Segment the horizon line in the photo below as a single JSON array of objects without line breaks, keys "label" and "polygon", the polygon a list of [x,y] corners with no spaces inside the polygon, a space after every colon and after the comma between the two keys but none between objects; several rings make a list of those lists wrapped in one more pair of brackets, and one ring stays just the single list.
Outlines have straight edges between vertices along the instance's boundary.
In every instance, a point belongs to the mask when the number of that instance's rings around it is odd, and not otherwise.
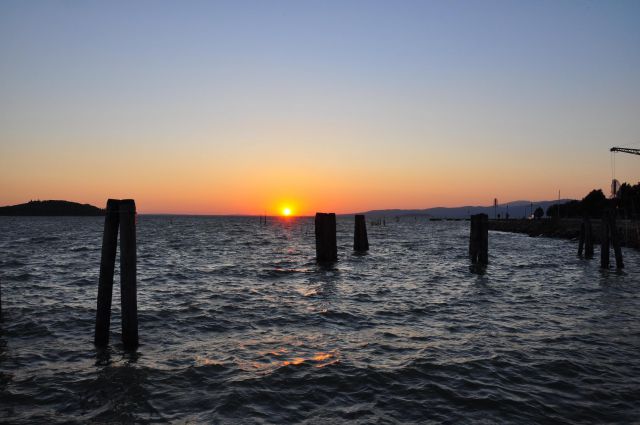
[{"label": "horizon line", "polygon": [[[386,208],[372,209],[365,211],[338,213],[334,213],[338,216],[345,216],[350,215],[365,214],[374,212],[379,213],[387,211],[399,211],[414,212],[418,213],[424,211],[435,209],[448,209],[471,208],[493,208],[493,205],[462,205],[449,207],[440,206],[421,208]],[[266,214],[232,213],[191,213],[187,212],[183,213],[161,212],[144,212],[137,214],[142,215],[171,216],[200,216],[204,217],[211,216],[238,217],[283,217],[279,214]],[[530,201],[521,199],[497,204],[498,208],[507,206],[517,202],[529,202],[535,205],[537,203],[560,202],[566,202],[576,200],[572,198],[564,198],[557,200],[544,200]],[[305,214],[297,214],[290,216],[291,218],[300,217],[314,217],[314,214],[309,215]],[[324,211],[315,211],[319,213]]]},{"label": "horizon line", "polygon": [[[459,205],[457,206],[438,206],[422,208],[381,208],[371,209],[364,211],[336,213],[336,216],[343,216],[361,214],[365,214],[374,212],[378,213],[398,211],[413,212],[418,213],[429,210],[436,209],[482,208],[492,208],[494,205]],[[138,215],[171,216],[195,216],[209,217],[213,216],[236,217],[283,217],[279,214],[224,213],[217,213],[213,212],[209,213],[183,212],[137,212]],[[576,200],[572,198],[562,198],[555,200],[531,200],[519,199],[502,203],[498,203],[497,207],[505,207],[514,203],[527,202],[534,204],[536,203],[559,202],[566,202]],[[40,202],[55,201],[72,202],[84,205],[90,205],[103,210],[104,208],[84,202],[69,201],[56,199],[32,199],[21,204],[7,205],[0,206],[1,208],[27,204],[30,202]],[[314,214],[297,214],[290,217],[314,217]],[[319,213],[324,211],[315,211]]]}]

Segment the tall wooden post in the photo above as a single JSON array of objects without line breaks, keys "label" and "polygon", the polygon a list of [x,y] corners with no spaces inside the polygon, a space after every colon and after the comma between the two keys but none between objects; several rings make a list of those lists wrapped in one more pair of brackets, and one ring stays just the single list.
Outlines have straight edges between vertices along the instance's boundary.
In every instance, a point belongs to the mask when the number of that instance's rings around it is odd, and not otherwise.
[{"label": "tall wooden post", "polygon": [[356,215],[355,218],[354,241],[354,251],[369,251],[369,246],[367,234],[365,216],[363,215]]},{"label": "tall wooden post", "polygon": [[97,346],[106,346],[109,340],[110,320],[114,271],[117,246],[117,239],[119,223],[119,212],[120,200],[109,199],[107,202],[102,247],[99,281],[94,341]]},{"label": "tall wooden post", "polygon": [[479,234],[480,241],[480,256],[479,254],[478,262],[484,265],[488,265],[488,215],[482,213],[479,222],[480,220],[480,236]]},{"label": "tall wooden post", "polygon": [[328,262],[337,261],[336,223],[336,218],[335,213],[316,213],[315,220],[316,252],[316,257],[318,262]]},{"label": "tall wooden post", "polygon": [[585,227],[585,236],[584,234],[585,242],[585,259],[592,259],[594,255],[593,232],[591,223],[589,218],[585,217],[583,223]]},{"label": "tall wooden post", "polygon": [[471,216],[471,223],[469,249],[469,253],[472,263],[486,265],[488,264],[488,218],[487,214],[477,214]]},{"label": "tall wooden post", "polygon": [[122,323],[122,341],[125,348],[135,348],[138,344],[137,292],[136,287],[136,209],[134,200],[128,199],[120,201],[120,256],[121,278],[121,301]]},{"label": "tall wooden post", "polygon": [[478,231],[477,226],[477,215],[470,215],[470,226],[469,249],[469,255],[472,263],[476,263],[478,254],[477,235]]},{"label": "tall wooden post", "polygon": [[610,260],[609,255],[610,248],[609,231],[609,211],[604,211],[602,220],[601,239],[601,268],[608,269]]},{"label": "tall wooden post", "polygon": [[609,215],[609,229],[611,241],[614,251],[616,263],[616,268],[619,269],[625,268],[624,267],[619,235],[617,230],[616,219],[615,211],[611,211]]},{"label": "tall wooden post", "polygon": [[97,346],[102,347],[107,345],[109,340],[113,282],[118,234],[120,229],[121,306],[122,328],[122,340],[125,348],[135,348],[138,344],[137,296],[136,285],[136,263],[135,202],[131,200],[120,200],[108,199],[107,204],[101,258],[94,341]]}]

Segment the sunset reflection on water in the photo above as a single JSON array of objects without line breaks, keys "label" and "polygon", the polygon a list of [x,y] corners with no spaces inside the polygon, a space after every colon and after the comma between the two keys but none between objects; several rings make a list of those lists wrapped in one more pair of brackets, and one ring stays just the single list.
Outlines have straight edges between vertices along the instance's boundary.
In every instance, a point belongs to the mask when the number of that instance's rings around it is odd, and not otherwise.
[{"label": "sunset reflection on water", "polygon": [[[338,350],[325,351],[321,351],[305,353],[298,351],[294,352],[284,347],[278,349],[266,352],[260,353],[257,358],[252,360],[240,359],[234,359],[235,366],[244,371],[262,374],[266,374],[271,373],[280,368],[290,366],[298,366],[303,364],[307,364],[316,368],[323,368],[340,362],[340,355]],[[224,366],[224,362],[219,360],[200,355],[195,357],[194,362],[196,366]]]},{"label": "sunset reflection on water", "polygon": [[319,368],[325,367],[338,362],[339,361],[338,356],[336,350],[331,352],[318,352],[307,358],[301,357],[296,357],[291,360],[285,360],[280,363],[281,366],[298,365],[307,362],[314,362],[314,367]]}]

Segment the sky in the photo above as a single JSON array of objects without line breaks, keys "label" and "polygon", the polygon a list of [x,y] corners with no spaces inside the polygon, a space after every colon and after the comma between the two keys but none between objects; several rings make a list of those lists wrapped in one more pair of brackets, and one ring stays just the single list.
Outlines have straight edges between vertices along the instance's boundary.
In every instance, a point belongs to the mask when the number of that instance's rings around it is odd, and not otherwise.
[{"label": "sky", "polygon": [[[275,214],[288,205],[296,215],[319,211],[344,213],[386,208],[425,208],[439,206],[490,205],[496,197],[500,202],[565,198],[581,198],[596,187],[608,192],[612,175],[610,146],[640,146],[640,1],[345,1],[45,1],[34,2],[3,0],[0,4],[0,206],[38,199],[63,199],[104,206],[107,198],[135,198],[139,213]],[[616,154],[615,178],[633,183],[640,181],[640,156]]]}]

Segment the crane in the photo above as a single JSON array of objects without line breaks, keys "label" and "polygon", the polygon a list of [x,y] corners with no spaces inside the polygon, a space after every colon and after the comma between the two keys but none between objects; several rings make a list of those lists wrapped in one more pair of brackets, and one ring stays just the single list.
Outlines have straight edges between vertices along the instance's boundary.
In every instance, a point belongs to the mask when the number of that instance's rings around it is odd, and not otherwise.
[{"label": "crane", "polygon": [[616,197],[617,193],[620,186],[620,182],[615,178],[615,153],[619,152],[637,155],[640,155],[640,149],[623,147],[612,147],[610,150],[612,158],[611,157],[612,174],[611,197]]},{"label": "crane", "polygon": [[612,147],[610,150],[610,152],[620,152],[632,154],[636,155],[640,155],[640,149],[629,148],[619,147]]}]

